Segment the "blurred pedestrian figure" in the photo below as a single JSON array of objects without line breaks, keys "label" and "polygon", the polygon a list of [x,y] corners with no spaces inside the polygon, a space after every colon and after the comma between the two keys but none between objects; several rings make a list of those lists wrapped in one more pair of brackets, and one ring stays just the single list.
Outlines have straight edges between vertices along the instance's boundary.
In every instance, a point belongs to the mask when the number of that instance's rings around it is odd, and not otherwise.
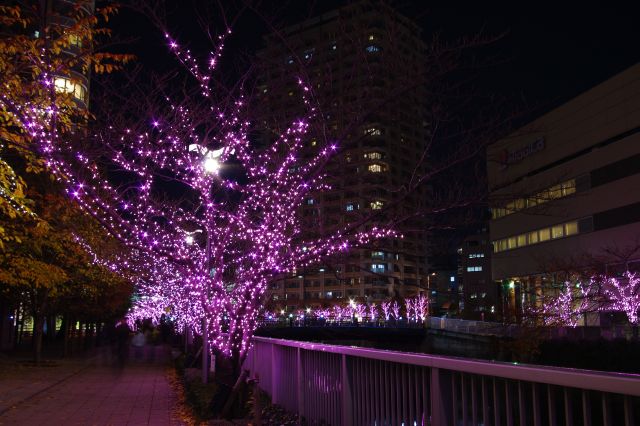
[{"label": "blurred pedestrian figure", "polygon": [[116,345],[115,344],[117,361],[119,367],[123,367],[127,359],[128,355],[129,347],[128,342],[129,340],[130,330],[126,320],[122,319],[116,325],[115,329],[115,333]]},{"label": "blurred pedestrian figure", "polygon": [[143,359],[143,353],[146,340],[145,334],[139,329],[132,340],[132,344],[134,348],[135,359],[138,361]]}]

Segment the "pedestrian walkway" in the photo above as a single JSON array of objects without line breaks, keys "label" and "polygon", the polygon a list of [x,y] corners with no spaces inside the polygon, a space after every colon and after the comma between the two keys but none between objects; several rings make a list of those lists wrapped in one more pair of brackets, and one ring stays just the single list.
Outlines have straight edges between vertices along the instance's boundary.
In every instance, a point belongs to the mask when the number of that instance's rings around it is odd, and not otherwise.
[{"label": "pedestrian walkway", "polygon": [[179,425],[179,421],[172,419],[174,396],[166,377],[166,363],[160,362],[163,357],[154,357],[154,363],[147,360],[133,360],[121,368],[105,362],[103,357],[95,357],[92,362],[82,365],[61,365],[57,367],[33,367],[18,374],[9,372],[8,377],[0,377],[0,425]]}]

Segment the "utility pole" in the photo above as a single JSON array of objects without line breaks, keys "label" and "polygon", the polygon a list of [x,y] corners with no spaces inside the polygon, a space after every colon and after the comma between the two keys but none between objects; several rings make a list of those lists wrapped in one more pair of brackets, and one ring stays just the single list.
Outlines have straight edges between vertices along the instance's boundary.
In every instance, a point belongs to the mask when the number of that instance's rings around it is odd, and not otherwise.
[{"label": "utility pole", "polygon": [[[206,304],[203,305],[203,317],[202,352],[202,383],[207,385],[209,372],[208,369],[209,349],[208,338],[208,325],[206,308]],[[207,275],[211,278],[211,269],[210,265],[211,261],[211,252],[210,229],[207,229],[206,234],[206,246],[205,269]],[[209,296],[205,293],[205,297]]]}]

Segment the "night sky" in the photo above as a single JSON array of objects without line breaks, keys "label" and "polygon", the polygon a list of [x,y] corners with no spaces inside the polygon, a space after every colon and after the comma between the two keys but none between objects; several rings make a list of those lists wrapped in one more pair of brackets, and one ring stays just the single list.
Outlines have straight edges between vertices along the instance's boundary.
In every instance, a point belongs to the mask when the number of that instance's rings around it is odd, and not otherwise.
[{"label": "night sky", "polygon": [[[470,79],[473,89],[482,94],[494,95],[503,101],[502,109],[511,110],[516,117],[512,128],[526,123],[640,61],[640,26],[638,22],[639,11],[629,2],[604,5],[568,2],[545,3],[535,2],[512,2],[508,3],[476,2],[462,3],[409,0],[392,0],[391,4],[404,15],[412,17],[423,30],[423,37],[427,42],[437,34],[447,41],[480,33],[489,37],[502,35],[488,47],[478,48],[475,54],[486,66],[470,69],[464,79]],[[263,35],[348,3],[339,0],[295,1],[263,1],[254,9],[241,7],[247,3],[240,0],[220,0],[228,18],[234,19],[233,35],[227,42],[223,61],[234,61],[231,70],[237,69],[237,61],[250,63],[252,55],[261,47]],[[136,37],[138,42],[124,44],[122,48],[139,56],[138,62],[157,72],[166,72],[177,65],[168,51],[161,33],[137,14],[123,8],[121,15],[113,24],[116,33],[122,38]],[[205,20],[216,33],[225,28],[216,2],[193,1],[168,1],[168,23],[171,33],[182,46],[186,45],[205,56],[210,47],[197,23],[208,12],[212,18]],[[473,208],[472,216],[477,218],[471,223],[455,225],[455,237],[444,231],[441,246],[445,253],[453,253],[463,236],[481,228],[486,215],[486,206],[481,204]],[[446,254],[443,263],[453,262],[453,258]],[[446,218],[445,222],[459,220]],[[450,174],[460,173],[451,169]]]},{"label": "night sky", "polygon": [[[502,96],[526,110],[526,119],[532,119],[640,61],[640,27],[638,19],[640,8],[632,6],[634,2],[603,3],[545,2],[462,2],[394,0],[390,3],[402,13],[413,18],[423,29],[423,38],[428,41],[436,33],[451,41],[460,36],[482,33],[488,36],[504,34],[489,47],[478,50],[477,54],[491,65],[470,72],[476,86],[482,91]],[[244,2],[237,0],[220,1],[229,18],[240,15],[234,26],[234,34],[228,43],[228,52],[252,55],[261,45],[261,36],[268,32],[270,26],[277,28],[292,24],[347,3],[335,0],[303,1],[262,1],[254,10],[246,9],[239,13]],[[124,37],[132,36],[140,38],[137,45],[128,45],[127,49],[137,54],[140,62],[151,68],[162,69],[172,66],[166,55],[164,41],[154,29],[138,16],[124,9],[114,25],[117,33]],[[192,1],[169,1],[169,25],[177,39],[190,44],[196,51],[208,48],[196,22],[198,16],[203,17],[205,6],[216,2]],[[209,8],[212,16],[219,15],[217,4]],[[213,30],[221,28],[221,23],[211,19]]]}]

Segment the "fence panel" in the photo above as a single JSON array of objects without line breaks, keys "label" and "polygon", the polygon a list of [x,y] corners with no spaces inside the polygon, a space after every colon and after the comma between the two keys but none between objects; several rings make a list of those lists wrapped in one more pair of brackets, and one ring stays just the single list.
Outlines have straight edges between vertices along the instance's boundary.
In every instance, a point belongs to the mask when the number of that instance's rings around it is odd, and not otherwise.
[{"label": "fence panel", "polygon": [[631,426],[640,413],[640,375],[605,373],[559,368],[531,366],[362,348],[330,345],[256,337],[244,367],[258,377],[260,387],[272,397],[273,402],[292,412],[299,412],[310,425],[415,425],[516,425],[595,424]]}]

